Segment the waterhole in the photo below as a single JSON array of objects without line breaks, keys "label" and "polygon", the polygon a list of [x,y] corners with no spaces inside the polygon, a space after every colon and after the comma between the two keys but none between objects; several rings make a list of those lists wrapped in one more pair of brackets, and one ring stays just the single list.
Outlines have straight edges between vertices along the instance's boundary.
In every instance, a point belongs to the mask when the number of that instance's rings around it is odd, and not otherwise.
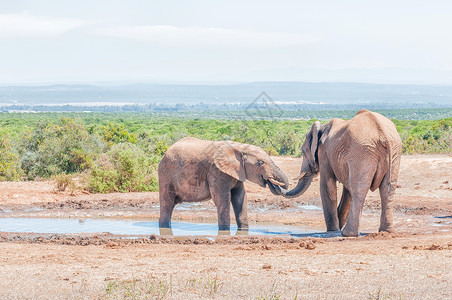
[{"label": "waterhole", "polygon": [[[25,233],[44,233],[67,234],[90,233],[106,233],[122,235],[141,235],[160,234],[158,222],[148,222],[129,220],[93,219],[70,219],[48,218],[0,218],[0,231],[4,232]],[[230,232],[218,232],[218,225],[211,223],[172,222],[172,232],[165,230],[161,234],[171,234],[177,236],[193,235],[208,236],[214,236],[219,234],[223,234],[274,235],[307,236],[325,236],[321,229],[311,228],[301,226],[283,225],[259,224],[250,225],[248,232],[238,231],[236,226],[231,226]]]}]

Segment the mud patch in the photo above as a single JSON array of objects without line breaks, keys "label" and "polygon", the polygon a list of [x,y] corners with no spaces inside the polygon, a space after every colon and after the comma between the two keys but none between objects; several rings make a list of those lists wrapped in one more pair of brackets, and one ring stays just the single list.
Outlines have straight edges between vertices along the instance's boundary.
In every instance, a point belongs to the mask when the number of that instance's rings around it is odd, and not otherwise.
[{"label": "mud patch", "polygon": [[[452,250],[452,243],[444,244],[443,245],[434,243],[430,245],[417,245],[412,247],[411,249],[414,250]],[[410,247],[404,246],[403,249],[410,249]]]},{"label": "mud patch", "polygon": [[288,249],[304,249],[311,250],[316,249],[317,245],[325,243],[322,238],[302,238],[280,237],[242,236],[237,236],[219,237],[215,239],[204,237],[174,237],[159,236],[154,234],[146,237],[130,238],[119,237],[106,234],[79,236],[74,236],[54,234],[45,235],[27,234],[16,235],[7,233],[3,233],[0,237],[0,242],[30,243],[33,244],[51,244],[80,246],[97,245],[111,247],[120,247],[145,244],[166,244],[189,245],[240,245],[234,250],[265,250]]}]

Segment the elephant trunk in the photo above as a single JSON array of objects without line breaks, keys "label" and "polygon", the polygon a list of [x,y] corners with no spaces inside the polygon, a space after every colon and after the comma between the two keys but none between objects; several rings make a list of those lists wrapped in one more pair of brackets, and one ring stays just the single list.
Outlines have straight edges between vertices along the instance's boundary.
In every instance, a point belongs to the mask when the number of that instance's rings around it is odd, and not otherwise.
[{"label": "elephant trunk", "polygon": [[287,177],[279,168],[274,162],[271,162],[271,166],[273,171],[272,178],[270,178],[267,182],[270,190],[273,194],[277,195],[281,195],[281,189],[287,189],[289,186],[289,182]]},{"label": "elephant trunk", "polygon": [[307,190],[311,183],[314,177],[314,175],[310,173],[309,173],[300,178],[296,187],[289,191],[281,188],[281,192],[284,197],[289,198],[293,198],[301,195]]}]

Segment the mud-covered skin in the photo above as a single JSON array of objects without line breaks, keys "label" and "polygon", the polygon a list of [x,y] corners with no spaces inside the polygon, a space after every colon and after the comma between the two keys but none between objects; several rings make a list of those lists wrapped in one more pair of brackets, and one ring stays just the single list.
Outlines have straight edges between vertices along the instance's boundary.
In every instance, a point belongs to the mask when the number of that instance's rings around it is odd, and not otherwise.
[{"label": "mud-covered skin", "polygon": [[[401,140],[394,125],[390,120],[379,114],[365,110],[361,110],[349,121],[333,119],[322,127],[318,121],[314,123],[302,146],[303,158],[300,177],[297,186],[290,191],[282,191],[286,197],[295,197],[304,193],[311,183],[313,178],[320,172],[320,192],[327,231],[341,231],[344,236],[358,236],[360,218],[365,198],[369,190],[374,191],[378,188],[380,193],[381,203],[381,217],[379,231],[393,232],[393,197],[397,184],[402,148]],[[342,196],[339,205],[337,205],[337,181],[343,184]]]},{"label": "mud-covered skin", "polygon": [[182,202],[194,202],[212,199],[217,208],[219,230],[229,230],[230,224],[230,206],[232,205],[239,229],[248,229],[246,193],[243,182],[249,180],[263,187],[269,186],[272,193],[279,194],[279,185],[288,188],[288,180],[286,176],[260,147],[228,141],[207,141],[194,138],[183,138],[168,149],[159,165],[159,185],[160,215],[159,224],[161,228],[171,228],[171,216],[175,205]]}]

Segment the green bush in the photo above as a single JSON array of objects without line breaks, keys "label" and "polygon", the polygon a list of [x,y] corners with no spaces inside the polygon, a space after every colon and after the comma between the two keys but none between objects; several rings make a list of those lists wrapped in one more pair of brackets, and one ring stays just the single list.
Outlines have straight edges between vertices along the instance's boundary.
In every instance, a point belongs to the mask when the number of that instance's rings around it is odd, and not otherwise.
[{"label": "green bush", "polygon": [[63,118],[55,123],[40,124],[24,139],[24,152],[22,156],[22,166],[29,179],[33,179],[37,176],[47,178],[53,175],[64,173],[66,174],[77,173],[90,168],[99,154],[103,152],[104,144],[96,135],[90,134],[78,120],[70,118]]},{"label": "green bush", "polygon": [[112,146],[111,150],[105,154],[101,155],[96,161],[90,171],[89,184],[89,190],[93,192],[107,193],[110,192],[133,192],[154,191],[158,191],[157,166],[157,162],[147,155],[141,148],[134,144],[130,143],[121,143]]},{"label": "green bush", "polygon": [[432,121],[411,121],[405,122],[398,120],[393,120],[401,137],[403,145],[403,154],[426,153],[451,153],[452,149],[452,117],[440,120]]},{"label": "green bush", "polygon": [[145,134],[141,134],[138,140],[137,145],[139,145],[141,149],[143,149],[145,153],[156,160],[160,160],[172,143],[176,142],[171,140],[165,135],[157,137],[153,137]]},{"label": "green bush", "polygon": [[103,138],[110,146],[116,143],[122,143],[126,142],[135,143],[137,142],[137,139],[135,135],[127,130],[125,128],[123,124],[118,124],[111,122],[109,122],[106,126],[102,126],[100,129],[100,133]]},{"label": "green bush", "polygon": [[22,172],[20,161],[20,157],[18,153],[15,149],[11,140],[5,137],[4,134],[0,133],[0,181],[13,181],[20,180],[23,175],[23,170]]}]

